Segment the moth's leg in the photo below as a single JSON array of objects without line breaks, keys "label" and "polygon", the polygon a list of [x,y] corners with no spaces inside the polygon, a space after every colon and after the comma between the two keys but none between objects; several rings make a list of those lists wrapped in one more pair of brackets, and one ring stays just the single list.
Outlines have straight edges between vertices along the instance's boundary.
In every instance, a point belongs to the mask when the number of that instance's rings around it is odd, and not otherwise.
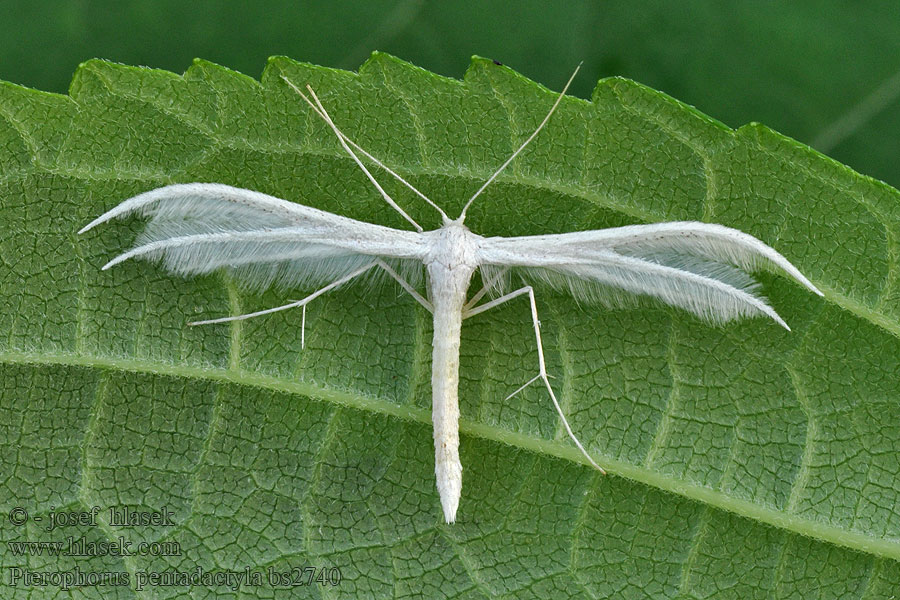
[{"label": "moth's leg", "polygon": [[353,271],[347,275],[333,282],[300,300],[294,301],[287,304],[272,308],[235,316],[199,321],[188,323],[191,326],[211,324],[242,320],[248,319],[296,307],[303,306],[303,313],[301,327],[301,348],[305,348],[305,308],[307,304],[316,298],[329,291],[358,276],[372,268],[378,265],[378,261],[374,261]]},{"label": "moth's leg", "polygon": [[433,305],[419,294],[415,289],[392,268],[386,263],[380,259],[376,259],[376,264],[380,267],[399,283],[404,290],[408,293],[427,310],[433,314]]},{"label": "moth's leg", "polygon": [[[373,264],[380,267],[399,283],[401,287],[430,312],[433,312],[433,306],[426,300],[404,279],[392,268],[381,259],[376,259]],[[292,302],[289,306],[296,306],[298,302],[303,302],[302,307],[301,330],[301,349],[305,348],[306,305],[313,297],[309,297],[303,300]],[[323,293],[328,290],[324,289],[315,294]],[[340,283],[336,282],[331,285],[340,285]],[[371,268],[372,264],[365,269]]]},{"label": "moth's leg", "polygon": [[479,314],[521,295],[527,294],[529,298],[537,347],[539,363],[539,373],[528,382],[513,393],[508,398],[513,396],[526,387],[539,379],[543,381],[548,392],[569,436],[591,465],[605,475],[605,471],[592,459],[573,432],[558,402],[549,380],[544,355],[540,331],[540,327],[533,288],[529,286],[525,286],[519,289],[477,307],[463,311],[463,319]]},{"label": "moth's leg", "polygon": [[485,282],[481,289],[464,305],[463,310],[465,312],[471,310],[477,303],[489,290],[495,284],[508,272],[508,267],[501,270],[493,277],[489,281]]}]

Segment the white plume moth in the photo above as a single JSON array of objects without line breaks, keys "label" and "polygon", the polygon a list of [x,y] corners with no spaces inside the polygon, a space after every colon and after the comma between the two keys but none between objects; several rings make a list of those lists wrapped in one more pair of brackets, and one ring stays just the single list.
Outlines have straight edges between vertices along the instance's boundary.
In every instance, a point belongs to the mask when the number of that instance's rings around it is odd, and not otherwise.
[{"label": "white plume moth", "polygon": [[[591,302],[616,294],[649,296],[686,310],[707,321],[718,323],[765,314],[787,329],[787,325],[756,291],[759,286],[746,272],[762,266],[776,267],[816,294],[822,293],[777,251],[748,234],[720,225],[695,222],[671,222],[567,233],[516,237],[481,237],[464,226],[466,211],[481,193],[532,140],[550,119],[576,74],[577,68],[539,126],[472,196],[456,219],[343,134],[332,120],[310,86],[306,95],[286,78],[282,77],[330,127],[348,155],[352,158],[390,206],[413,226],[413,232],[362,222],[248,190],[212,183],[175,184],[149,191],[125,201],[88,224],[79,233],[111,219],[135,213],[152,217],[133,249],[109,261],[104,270],[129,258],[161,259],[168,270],[186,276],[226,269],[248,288],[262,289],[276,283],[287,286],[325,285],[302,300],[258,312],[203,321],[194,324],[218,323],[254,317],[294,307],[305,307],[312,299],[373,269],[385,272],[433,316],[432,390],[436,480],[445,519],[454,523],[461,493],[462,469],[459,458],[458,403],[460,328],[463,320],[520,296],[528,296],[538,357],[538,374],[509,396],[541,379],[571,439],[595,468],[602,471],[573,433],[556,398],[546,369],[534,292],[530,284],[507,292],[511,274],[570,292],[579,300]],[[360,154],[390,174],[440,213],[443,226],[427,232],[394,202],[362,162]],[[484,287],[467,299],[471,277],[480,268]],[[427,296],[416,291],[414,276],[423,270],[427,273]],[[490,292],[495,298],[480,302]]]}]

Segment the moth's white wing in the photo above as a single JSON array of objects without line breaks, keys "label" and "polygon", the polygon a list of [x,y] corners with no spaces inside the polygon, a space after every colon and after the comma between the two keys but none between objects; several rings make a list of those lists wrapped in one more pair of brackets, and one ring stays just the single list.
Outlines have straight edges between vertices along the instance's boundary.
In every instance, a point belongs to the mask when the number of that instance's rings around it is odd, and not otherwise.
[{"label": "moth's white wing", "polygon": [[182,275],[197,275],[224,268],[232,271],[240,282],[251,288],[261,289],[275,283],[287,286],[327,283],[345,275],[378,257],[390,262],[407,272],[415,273],[425,252],[425,243],[420,234],[366,223],[279,199],[265,194],[220,184],[191,183],[171,185],[144,193],[125,201],[87,225],[80,233],[108,220],[134,214],[152,217],[133,249],[113,259],[104,269],[130,258],[162,259],[167,269]]},{"label": "moth's white wing", "polygon": [[506,238],[485,238],[480,249],[480,262],[489,267],[518,267],[526,275],[567,290],[582,301],[615,301],[617,293],[651,296],[671,305],[680,307],[712,322],[725,322],[744,317],[765,314],[787,328],[785,323],[757,292],[759,285],[745,272],[767,265],[776,267],[815,293],[822,293],[786,259],[772,248],[746,233],[719,225],[691,222],[672,222],[570,233]]}]

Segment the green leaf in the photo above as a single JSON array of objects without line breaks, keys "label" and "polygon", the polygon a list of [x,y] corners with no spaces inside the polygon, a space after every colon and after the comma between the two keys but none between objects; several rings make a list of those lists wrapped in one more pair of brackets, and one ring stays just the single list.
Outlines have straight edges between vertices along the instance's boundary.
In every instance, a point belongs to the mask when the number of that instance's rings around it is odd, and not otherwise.
[{"label": "green leaf", "polygon": [[[467,225],[482,235],[522,235],[681,219],[705,220],[739,228],[776,247],[827,294],[824,300],[775,275],[761,274],[767,295],[793,332],[759,319],[718,329],[658,305],[604,312],[543,291],[538,299],[550,369],[573,428],[611,474],[604,478],[588,467],[568,440],[546,395],[537,386],[504,401],[537,367],[528,308],[515,302],[467,321],[463,329],[461,383],[463,494],[457,525],[443,524],[434,483],[430,415],[430,318],[394,286],[346,288],[313,302],[307,314],[307,347],[301,350],[297,312],[211,327],[187,327],[187,321],[268,307],[306,291],[248,295],[222,276],[180,280],[143,261],[100,272],[103,262],[131,245],[141,221],[118,222],[78,237],[76,229],[132,194],[172,182],[215,181],[250,188],[358,219],[405,227],[280,77],[311,84],[342,129],[453,214],[540,121],[554,94],[493,62],[475,58],[463,82],[440,77],[378,53],[355,74],[272,58],[261,82],[200,60],[183,76],[91,60],[78,69],[68,98],[5,85],[0,88],[0,453],[4,515],[20,505],[32,518],[24,525],[4,524],[4,542],[77,539],[164,543],[176,555],[22,557],[3,545],[4,596],[51,595],[59,588],[11,581],[12,566],[35,572],[128,573],[130,586],[88,585],[85,597],[177,597],[187,585],[135,582],[146,574],[247,569],[263,574],[263,586],[243,586],[239,597],[627,597],[883,597],[900,586],[899,392],[900,316],[897,237],[900,212],[897,193],[757,124],[733,131],[656,91],[619,78],[600,81],[590,102],[568,98],[535,142],[471,209]],[[264,574],[303,566],[340,569],[341,583],[271,591]],[[172,526],[113,527],[106,510],[122,506],[172,513]],[[44,531],[51,510],[87,511],[100,506],[97,522]],[[390,193],[422,224],[439,225],[433,210],[383,177]],[[199,583],[193,593],[220,597],[229,587]]]}]

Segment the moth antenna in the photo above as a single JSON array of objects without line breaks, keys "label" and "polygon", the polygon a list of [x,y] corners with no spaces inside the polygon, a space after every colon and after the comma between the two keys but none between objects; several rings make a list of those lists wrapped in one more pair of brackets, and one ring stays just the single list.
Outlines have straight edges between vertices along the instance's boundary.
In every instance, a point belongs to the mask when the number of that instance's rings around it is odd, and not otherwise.
[{"label": "moth antenna", "polygon": [[[359,145],[339,130],[333,122],[310,86],[306,86],[316,102],[311,101],[298,87],[285,76],[281,75],[282,79],[299,95],[309,104],[313,111],[329,125],[347,150],[345,143],[352,147],[405,186],[439,212],[444,222],[449,222],[450,218],[439,206],[409,182]],[[418,231],[423,231],[391,198],[385,197],[389,204],[416,227]],[[377,183],[372,176],[351,152],[352,156],[377,187],[384,197],[386,194]]]},{"label": "moth antenna", "polygon": [[524,149],[537,135],[547,123],[565,95],[568,89],[581,67],[583,63],[579,63],[572,74],[545,117],[535,130],[513,154],[508,158],[474,194],[467,202],[464,207],[460,216],[460,221],[464,221],[467,210],[473,202],[494,180]]},{"label": "moth antenna", "polygon": [[326,111],[318,99],[311,87],[307,85],[307,89],[316,103],[320,115],[335,133],[341,145],[362,170],[383,197],[386,202],[414,226],[416,230],[420,232],[424,231],[422,227],[414,220],[391,198],[345,141],[345,135],[339,130]]},{"label": "moth antenna", "polygon": [[[438,205],[403,178],[375,157],[363,149],[344,134],[338,130],[338,133],[350,144],[381,168],[386,171],[406,186],[440,213],[444,221],[450,221],[449,217]],[[306,85],[321,112],[327,117],[324,107],[310,86]]]}]

